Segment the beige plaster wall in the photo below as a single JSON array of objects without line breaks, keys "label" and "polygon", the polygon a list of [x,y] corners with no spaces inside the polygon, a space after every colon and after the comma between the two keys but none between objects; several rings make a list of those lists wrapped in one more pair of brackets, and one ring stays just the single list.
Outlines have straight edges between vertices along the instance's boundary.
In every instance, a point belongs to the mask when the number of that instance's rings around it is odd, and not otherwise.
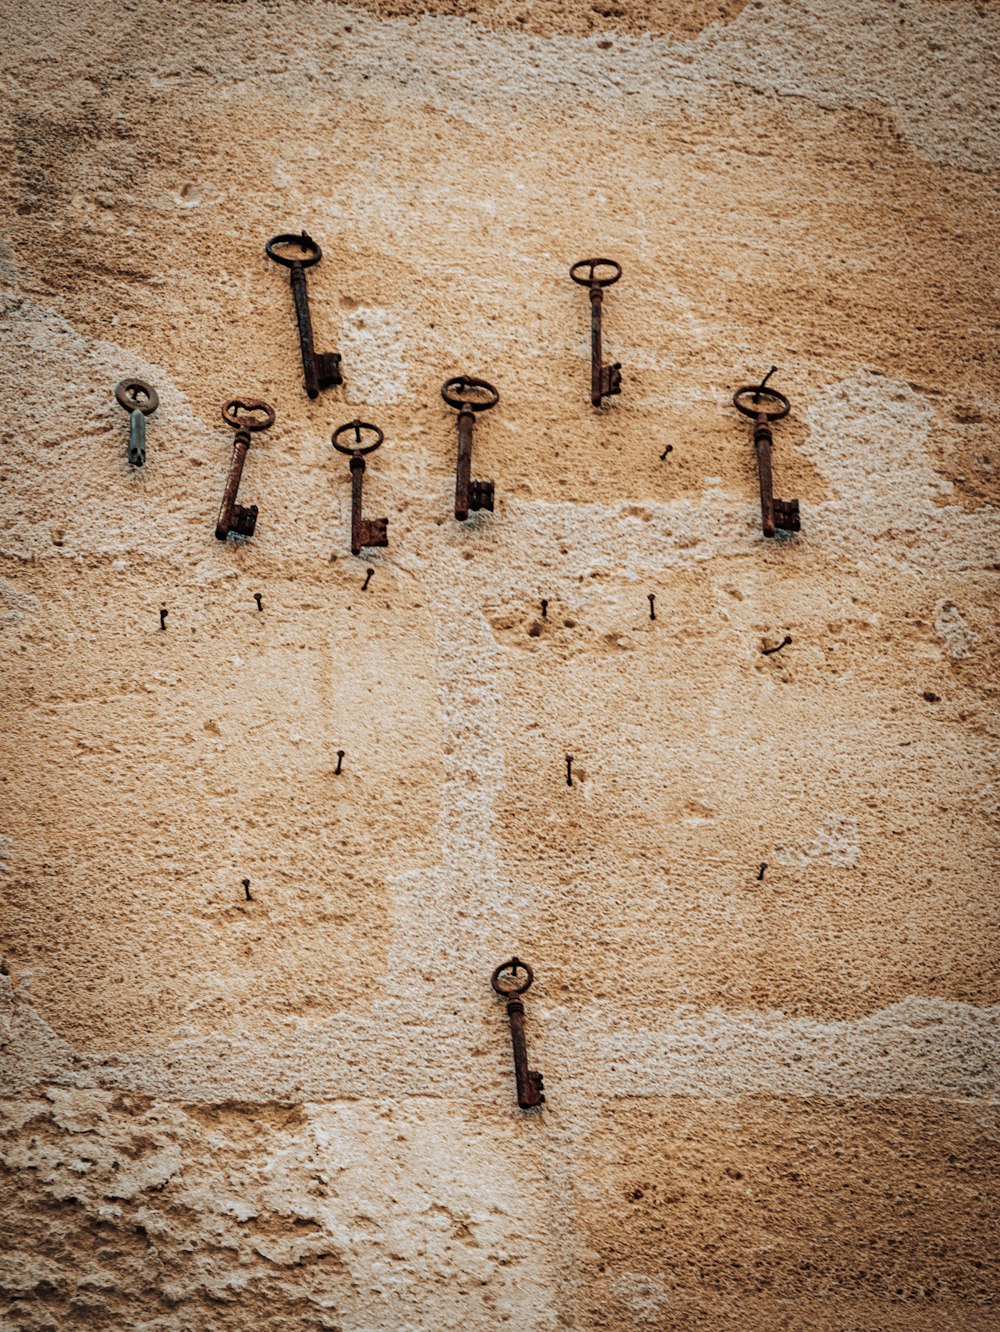
[{"label": "beige plaster wall", "polygon": [[[647,0],[643,3],[102,4],[42,4],[3,13],[3,181],[0,649],[3,655],[2,983],[4,1328],[185,1329],[989,1329],[997,1311],[996,575],[997,571],[996,193],[998,5],[960,0]],[[760,533],[753,448],[729,395],[774,362],[793,411],[775,430],[776,493],[801,499],[802,534],[768,543]],[[262,253],[270,234],[306,227],[326,249],[309,283],[319,348],[343,353],[346,384],[310,403],[303,392],[288,280]],[[455,372],[487,375],[503,397],[476,429],[474,474],[496,481],[497,511],[460,525],[451,517],[455,428],[438,387]],[[212,536],[233,439],[218,410],[236,392],[268,398],[278,421],[251,449],[240,498],[261,508],[254,539],[222,545]],[[506,1017],[488,974],[514,951],[535,965],[527,1034],[549,1098],[537,1114],[515,1108]],[[367,512],[389,516],[389,548],[350,557],[348,471],[328,436],[358,414],[386,431],[367,474]],[[567,267],[590,253],[612,254],[625,270],[604,304],[607,351],[624,364],[622,397],[590,408],[588,302]],[[158,387],[146,467],[130,469],[114,383],[132,374]]]}]

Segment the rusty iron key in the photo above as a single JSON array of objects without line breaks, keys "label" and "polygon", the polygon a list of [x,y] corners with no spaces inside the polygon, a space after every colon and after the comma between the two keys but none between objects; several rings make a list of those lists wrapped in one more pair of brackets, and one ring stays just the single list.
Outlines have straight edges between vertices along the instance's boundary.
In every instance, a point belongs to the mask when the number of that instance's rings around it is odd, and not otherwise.
[{"label": "rusty iron key", "polygon": [[[602,333],[601,326],[603,289],[618,281],[622,274],[621,266],[617,262],[602,258],[581,260],[571,268],[570,275],[573,281],[589,288],[591,307],[592,371],[591,382],[591,400],[594,407],[600,407],[603,397],[621,394],[621,363],[602,365]],[[596,277],[596,270],[603,267],[613,269],[612,275],[604,278]],[[578,271],[587,270],[588,276],[578,276]]]},{"label": "rusty iron key", "polygon": [[[275,410],[265,402],[258,400],[235,398],[226,402],[222,409],[223,421],[236,431],[233,454],[215,533],[219,540],[225,541],[230,533],[249,538],[254,533],[258,512],[257,505],[245,507],[236,502],[244,464],[251,442],[251,433],[268,429],[275,423]],[[263,414],[263,419],[254,414]]]},{"label": "rusty iron key", "polygon": [[458,411],[458,451],[456,471],[455,517],[463,521],[468,518],[470,510],[487,510],[492,513],[494,507],[494,482],[471,479],[472,436],[475,414],[493,407],[499,402],[499,394],[496,388],[487,381],[467,376],[457,376],[446,381],[441,390],[444,401]]},{"label": "rusty iron key", "polygon": [[763,534],[767,537],[774,537],[776,529],[792,532],[800,531],[799,503],[797,499],[783,500],[774,497],[771,463],[772,434],[771,423],[786,416],[790,409],[789,399],[776,390],[765,387],[767,379],[776,371],[774,366],[759,385],[743,386],[733,396],[733,402],[738,411],[755,422],[753,438],[757,454]]},{"label": "rusty iron key", "polygon": [[[349,456],[352,476],[352,523],[351,552],[357,557],[363,547],[387,547],[387,518],[365,519],[362,515],[362,491],[363,475],[366,467],[365,456],[379,448],[384,441],[384,434],[376,425],[355,420],[339,427],[332,435],[332,442],[335,449]],[[338,437],[352,430],[355,436],[355,444],[351,446],[338,443]],[[362,431],[373,431],[377,437],[373,443],[362,447]]]},{"label": "rusty iron key", "polygon": [[129,463],[136,467],[144,465],[146,454],[146,432],[145,417],[152,414],[157,410],[159,403],[158,395],[155,389],[142,380],[131,378],[120,381],[115,389],[116,400],[130,415],[129,437],[127,454]]},{"label": "rusty iron key", "polygon": [[[321,390],[343,384],[340,353],[316,353],[314,347],[305,270],[317,263],[322,257],[321,247],[304,231],[300,235],[284,234],[273,237],[265,246],[267,256],[277,263],[290,269],[290,278],[297,319],[306,392],[311,399],[315,399]],[[301,253],[296,256],[280,253],[278,246],[297,246]]]},{"label": "rusty iron key", "polygon": [[[542,1072],[529,1070],[524,1025],[524,1005],[521,998],[534,981],[532,968],[517,958],[513,958],[494,969],[491,980],[493,990],[506,1000],[507,1011],[510,1022],[518,1102],[519,1108],[528,1109],[542,1105],[544,1101]],[[519,969],[526,974],[523,982],[516,980]]]}]

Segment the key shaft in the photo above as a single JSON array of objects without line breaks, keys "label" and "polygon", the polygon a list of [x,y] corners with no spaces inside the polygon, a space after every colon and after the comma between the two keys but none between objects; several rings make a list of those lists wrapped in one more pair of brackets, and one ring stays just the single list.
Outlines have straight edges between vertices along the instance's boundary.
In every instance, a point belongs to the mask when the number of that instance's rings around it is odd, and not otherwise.
[{"label": "key shaft", "polygon": [[594,407],[599,407],[602,401],[604,380],[602,360],[602,322],[603,292],[601,288],[595,285],[590,288],[591,314],[592,370],[591,400]]},{"label": "key shaft", "polygon": [[762,521],[762,529],[765,536],[771,537],[775,536],[775,525],[772,469],[771,464],[772,432],[766,416],[758,415],[754,429],[754,441],[757,457]]},{"label": "key shaft", "polygon": [[525,1031],[525,1010],[523,1002],[518,998],[510,998],[507,1003],[507,1008],[510,1024],[518,1104],[521,1109],[533,1108],[544,1103],[545,1097],[541,1090],[542,1082],[542,1074],[529,1069]]},{"label": "key shaft", "polygon": [[235,436],[233,453],[216,528],[216,538],[225,541],[231,531],[244,536],[252,536],[258,511],[256,506],[251,506],[249,511],[235,503],[242,477],[244,464],[251,442],[250,431],[240,430]]},{"label": "key shaft", "polygon": [[146,434],[145,415],[139,407],[131,412],[130,421],[128,451],[128,462],[134,466],[141,466],[145,464],[146,450]]},{"label": "key shaft", "polygon": [[365,458],[357,457],[351,457],[350,464],[352,479],[352,554],[359,555],[363,544],[365,523],[362,517],[363,499],[363,478],[366,467]]},{"label": "key shaft", "polygon": [[471,474],[472,440],[473,436],[474,414],[469,410],[462,409],[458,417],[458,452],[456,474],[455,517],[460,520],[467,520],[469,512],[469,493]]},{"label": "key shaft", "polygon": [[318,396],[320,388],[315,359],[312,324],[309,306],[306,275],[301,263],[292,264],[290,272],[290,279],[297,321],[304,378],[304,385],[309,398],[314,399]]},{"label": "key shaft", "polygon": [[387,547],[387,519],[365,519],[362,514],[363,506],[363,477],[366,467],[365,458],[354,456],[350,461],[352,476],[352,555],[359,556],[363,547]]}]

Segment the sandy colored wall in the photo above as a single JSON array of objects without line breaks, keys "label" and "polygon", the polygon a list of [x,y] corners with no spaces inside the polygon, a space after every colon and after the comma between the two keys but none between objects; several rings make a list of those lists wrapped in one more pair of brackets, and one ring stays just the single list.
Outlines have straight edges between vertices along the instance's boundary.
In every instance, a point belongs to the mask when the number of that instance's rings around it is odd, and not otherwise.
[{"label": "sandy colored wall", "polygon": [[[995,748],[998,404],[995,374],[998,6],[957,0],[648,0],[642,3],[105,4],[91,0],[4,13],[2,339],[0,646],[6,699],[2,769],[3,1326],[13,1329],[859,1329],[997,1328]],[[776,493],[801,500],[802,534],[769,542],[761,536],[753,447],[729,395],[774,362],[793,411],[775,430]],[[269,235],[306,227],[326,249],[310,283],[318,346],[344,355],[344,388],[304,395],[288,282],[262,251]],[[452,516],[455,425],[438,387],[459,371],[494,379],[503,399],[476,427],[474,474],[496,482],[497,510],[460,525]],[[254,539],[222,545],[212,534],[233,443],[218,410],[236,392],[272,401],[278,421],[251,449],[240,498],[261,508]],[[606,347],[623,365],[624,393],[595,412],[588,403],[588,298],[567,279],[569,263],[596,251],[619,259],[625,275],[605,300]],[[533,963],[528,1046],[549,1098],[541,1113],[515,1108],[506,1017],[487,979],[513,951]],[[389,516],[389,548],[351,557],[348,467],[328,443],[332,428],[360,414],[386,431],[366,477],[368,514]],[[146,467],[130,469],[114,383],[131,374],[159,389]]]}]

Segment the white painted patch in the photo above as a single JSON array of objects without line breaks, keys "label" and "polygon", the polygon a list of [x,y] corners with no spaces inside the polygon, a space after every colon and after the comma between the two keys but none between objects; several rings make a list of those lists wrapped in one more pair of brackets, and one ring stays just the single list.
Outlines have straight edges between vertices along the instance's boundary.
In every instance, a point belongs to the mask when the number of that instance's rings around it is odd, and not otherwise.
[{"label": "white painted patch", "polygon": [[859,828],[856,822],[843,816],[831,814],[820,827],[813,841],[803,846],[776,846],[775,859],[777,863],[803,867],[817,861],[828,867],[854,867],[860,854]]},{"label": "white painted patch", "polygon": [[945,487],[933,464],[929,448],[930,422],[924,397],[904,383],[866,371],[859,371],[841,382],[830,385],[805,412],[811,430],[801,447],[828,481],[836,487],[841,500],[861,510],[856,523],[859,533],[885,532],[899,525],[900,518],[921,515],[945,493]]},{"label": "white painted patch", "polygon": [[[17,623],[23,619],[26,614],[36,611],[38,607],[37,598],[17,586],[12,580],[0,579],[0,628]],[[4,840],[0,837],[0,847]]]},{"label": "white painted patch", "polygon": [[970,514],[953,505],[940,505],[950,489],[936,470],[931,452],[931,418],[924,398],[905,383],[866,371],[859,371],[821,391],[803,412],[810,429],[799,447],[834,489],[836,497],[814,506],[803,500],[803,536],[813,548],[831,554],[863,551],[866,560],[876,560],[897,568],[933,566],[957,571],[967,567],[970,549],[978,551],[983,565],[998,559],[996,509],[986,507]]},{"label": "white painted patch", "polygon": [[322,1229],[322,1248],[339,1253],[359,1291],[375,1291],[380,1302],[379,1326],[416,1329],[428,1326],[422,1293],[411,1277],[414,1271],[431,1274],[455,1304],[435,1326],[493,1326],[497,1307],[509,1313],[511,1326],[554,1329],[560,1322],[551,1304],[552,1274],[546,1265],[544,1199],[530,1181],[530,1171],[516,1155],[502,1156],[489,1136],[470,1131],[454,1134],[454,1108],[425,1101],[401,1107],[388,1104],[307,1105],[309,1148],[299,1141],[270,1161],[261,1197],[274,1215],[313,1219]]},{"label": "white painted patch", "polygon": [[664,1311],[668,1302],[667,1293],[663,1283],[648,1275],[624,1271],[610,1282],[611,1293],[617,1301],[623,1305],[640,1325],[664,1326]]},{"label": "white painted patch", "polygon": [[945,643],[952,658],[957,659],[965,658],[974,652],[979,642],[979,636],[966,624],[954,603],[949,601],[944,601],[938,604],[935,622],[935,632]]},{"label": "white painted patch", "polygon": [[170,199],[174,206],[186,209],[193,209],[204,203],[215,204],[221,199],[221,193],[214,185],[204,182],[193,183],[189,182],[182,185],[171,194]]},{"label": "white painted patch", "polygon": [[406,342],[400,320],[385,309],[361,306],[351,313],[342,326],[339,344],[342,352],[345,378],[349,383],[352,396],[373,404],[386,405],[396,403],[403,397],[408,381],[408,373],[404,352]]},{"label": "white painted patch", "polygon": [[[895,7],[880,0],[855,0],[848,6],[832,0],[759,0],[730,23],[712,24],[691,40],[620,34],[609,49],[600,49],[590,37],[553,36],[542,40],[532,34],[497,31],[464,17],[405,17],[393,20],[352,13],[351,60],[331,63],[300,47],[290,69],[278,71],[247,54],[243,75],[263,79],[274,92],[300,98],[306,85],[319,94],[369,97],[375,80],[399,99],[445,109],[450,117],[490,129],[505,115],[580,107],[580,88],[587,88],[587,105],[611,126],[630,121],[637,109],[649,115],[670,114],[679,103],[697,109],[710,105],[727,85],[754,88],[765,94],[808,99],[826,107],[884,107],[913,150],[928,161],[982,171],[996,167],[998,141],[996,100],[968,91],[989,87],[1000,39],[998,13],[969,10],[956,22],[954,5],[909,0],[903,24]],[[450,62],[439,60],[440,50],[463,51],[468,64]],[[595,204],[607,202],[608,190],[593,190]]]}]

